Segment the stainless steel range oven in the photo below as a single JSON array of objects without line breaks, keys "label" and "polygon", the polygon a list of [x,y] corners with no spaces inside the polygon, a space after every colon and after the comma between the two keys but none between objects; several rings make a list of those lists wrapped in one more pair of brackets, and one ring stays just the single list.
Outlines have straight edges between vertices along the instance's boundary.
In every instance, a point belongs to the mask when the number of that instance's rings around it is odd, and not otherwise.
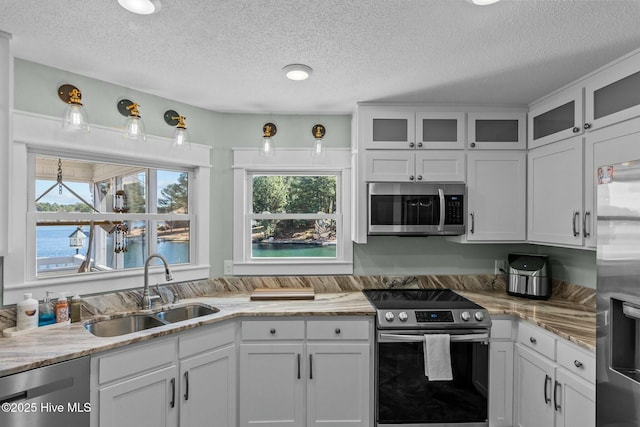
[{"label": "stainless steel range oven", "polygon": [[[483,308],[450,290],[414,289],[363,290],[369,301],[377,308],[375,366],[376,427],[484,427],[488,426],[488,345],[491,322],[487,312]],[[431,381],[425,374],[425,341],[433,334],[448,334],[452,380]]]}]

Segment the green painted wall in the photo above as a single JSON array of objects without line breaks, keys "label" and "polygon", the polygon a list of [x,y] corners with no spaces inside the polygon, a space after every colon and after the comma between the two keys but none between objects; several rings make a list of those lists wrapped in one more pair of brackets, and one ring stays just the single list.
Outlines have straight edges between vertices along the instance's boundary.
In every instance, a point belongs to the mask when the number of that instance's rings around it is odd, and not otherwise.
[{"label": "green painted wall", "polygon": [[[325,140],[330,147],[349,147],[351,138],[351,115],[284,115],[220,113],[173,101],[165,98],[26,61],[15,59],[15,109],[53,116],[61,115],[65,105],[57,97],[57,87],[66,82],[81,88],[84,103],[91,123],[107,126],[121,127],[125,119],[117,112],[116,105],[119,99],[128,98],[138,103],[147,128],[147,133],[170,138],[174,129],[164,123],[163,117],[165,110],[172,109],[187,117],[187,126],[193,142],[212,145],[211,216],[211,275],[215,277],[223,275],[223,260],[232,259],[232,184],[232,147],[256,147],[261,138],[261,130],[264,123],[273,122],[278,126],[277,145],[283,147],[299,147],[311,144],[311,127],[316,123],[323,123],[328,131]],[[552,274],[554,278],[595,288],[595,252],[523,244],[519,245],[466,245],[453,243],[439,237],[418,238],[373,237],[368,245],[354,245],[354,273],[361,275],[446,274],[484,274],[493,272],[494,259],[506,259],[508,252],[546,253],[552,257]]]}]

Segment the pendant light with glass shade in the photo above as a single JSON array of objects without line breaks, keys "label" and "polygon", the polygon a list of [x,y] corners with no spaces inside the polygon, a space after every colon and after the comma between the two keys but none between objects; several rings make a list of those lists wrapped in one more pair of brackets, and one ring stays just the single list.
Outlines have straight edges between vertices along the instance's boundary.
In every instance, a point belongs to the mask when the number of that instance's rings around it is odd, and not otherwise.
[{"label": "pendant light with glass shade", "polygon": [[167,124],[171,126],[175,126],[175,129],[172,142],[172,148],[178,150],[190,150],[190,138],[185,123],[186,117],[182,116],[173,110],[167,110],[164,115],[164,119]]},{"label": "pendant light with glass shade", "polygon": [[122,99],[117,103],[117,108],[121,115],[127,117],[123,129],[123,138],[138,141],[145,141],[146,137],[145,126],[138,109],[140,105],[127,99]]},{"label": "pendant light with glass shade", "polygon": [[323,138],[325,136],[326,130],[324,126],[320,124],[317,124],[312,127],[312,134],[314,137],[311,154],[313,158],[321,158],[325,156],[326,151],[324,147]]},{"label": "pendant light with glass shade", "polygon": [[84,107],[81,101],[82,95],[78,88],[69,84],[63,84],[58,89],[58,96],[67,105],[64,112],[62,125],[65,130],[76,132],[89,132],[89,125],[88,116]]},{"label": "pendant light with glass shade", "polygon": [[271,123],[266,123],[263,127],[263,137],[261,142],[259,145],[259,152],[260,156],[270,157],[275,155],[275,146],[274,142],[272,138],[277,132],[277,128],[275,124]]}]

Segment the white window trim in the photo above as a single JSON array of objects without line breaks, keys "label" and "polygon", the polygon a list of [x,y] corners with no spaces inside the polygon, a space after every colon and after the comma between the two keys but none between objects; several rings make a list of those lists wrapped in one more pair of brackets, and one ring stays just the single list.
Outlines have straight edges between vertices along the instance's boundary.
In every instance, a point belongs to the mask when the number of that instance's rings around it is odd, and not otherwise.
[{"label": "white window trim", "polygon": [[[264,158],[259,156],[258,150],[246,148],[234,148],[233,152],[234,158],[234,204],[233,275],[322,275],[353,274],[353,248],[351,240],[351,149],[328,149],[323,160],[313,160],[308,149],[278,149],[274,158]],[[301,218],[310,217],[317,218],[338,219],[338,242],[336,250],[336,258],[325,259],[289,258],[281,260],[272,258],[264,259],[251,258],[251,237],[248,232],[251,219],[261,215],[252,213],[251,190],[251,177],[257,174],[304,174],[308,175],[323,174],[339,175],[336,193],[338,211],[334,214],[287,214],[286,218],[290,219],[295,216]]]},{"label": "white window trim", "polygon": [[[191,151],[180,152],[179,157],[171,148],[171,139],[148,135],[146,142],[139,143],[123,140],[120,129],[93,125],[90,133],[70,133],[63,130],[59,118],[17,111],[13,115],[13,142],[10,147],[9,198],[12,202],[9,211],[8,253],[5,260],[5,274],[3,304],[11,304],[23,299],[24,292],[32,292],[36,298],[42,298],[47,290],[59,292],[97,293],[143,287],[143,269],[139,268],[103,273],[80,274],[68,276],[35,278],[34,262],[26,254],[35,252],[35,221],[44,215],[29,212],[29,194],[33,195],[34,177],[30,172],[29,153],[84,159],[101,162],[131,164],[160,169],[164,168],[188,170],[190,174],[190,216],[192,221],[191,238],[191,264],[171,266],[176,282],[181,281],[205,279],[210,276],[209,253],[210,168],[210,146],[191,143]],[[164,270],[154,266],[150,271],[150,281],[164,283]]]}]

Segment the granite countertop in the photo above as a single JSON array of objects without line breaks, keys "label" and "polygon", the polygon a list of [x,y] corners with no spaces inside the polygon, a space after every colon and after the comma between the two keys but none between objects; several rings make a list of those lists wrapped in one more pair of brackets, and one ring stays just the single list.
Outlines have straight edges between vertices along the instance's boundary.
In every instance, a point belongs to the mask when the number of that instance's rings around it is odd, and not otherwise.
[{"label": "granite countertop", "polygon": [[[221,292],[212,296],[181,300],[180,305],[195,303],[210,305],[219,308],[219,312],[206,316],[117,337],[102,338],[94,336],[84,328],[85,321],[49,330],[44,330],[10,338],[0,338],[0,377],[22,371],[108,350],[213,323],[242,316],[262,316],[375,315],[375,311],[362,292],[317,293],[314,301],[250,301],[248,292],[236,293]],[[491,315],[511,315],[527,320],[577,344],[590,351],[595,351],[595,311],[575,303],[559,300],[537,301],[508,296],[504,292],[463,290],[453,290],[486,308]]]}]

